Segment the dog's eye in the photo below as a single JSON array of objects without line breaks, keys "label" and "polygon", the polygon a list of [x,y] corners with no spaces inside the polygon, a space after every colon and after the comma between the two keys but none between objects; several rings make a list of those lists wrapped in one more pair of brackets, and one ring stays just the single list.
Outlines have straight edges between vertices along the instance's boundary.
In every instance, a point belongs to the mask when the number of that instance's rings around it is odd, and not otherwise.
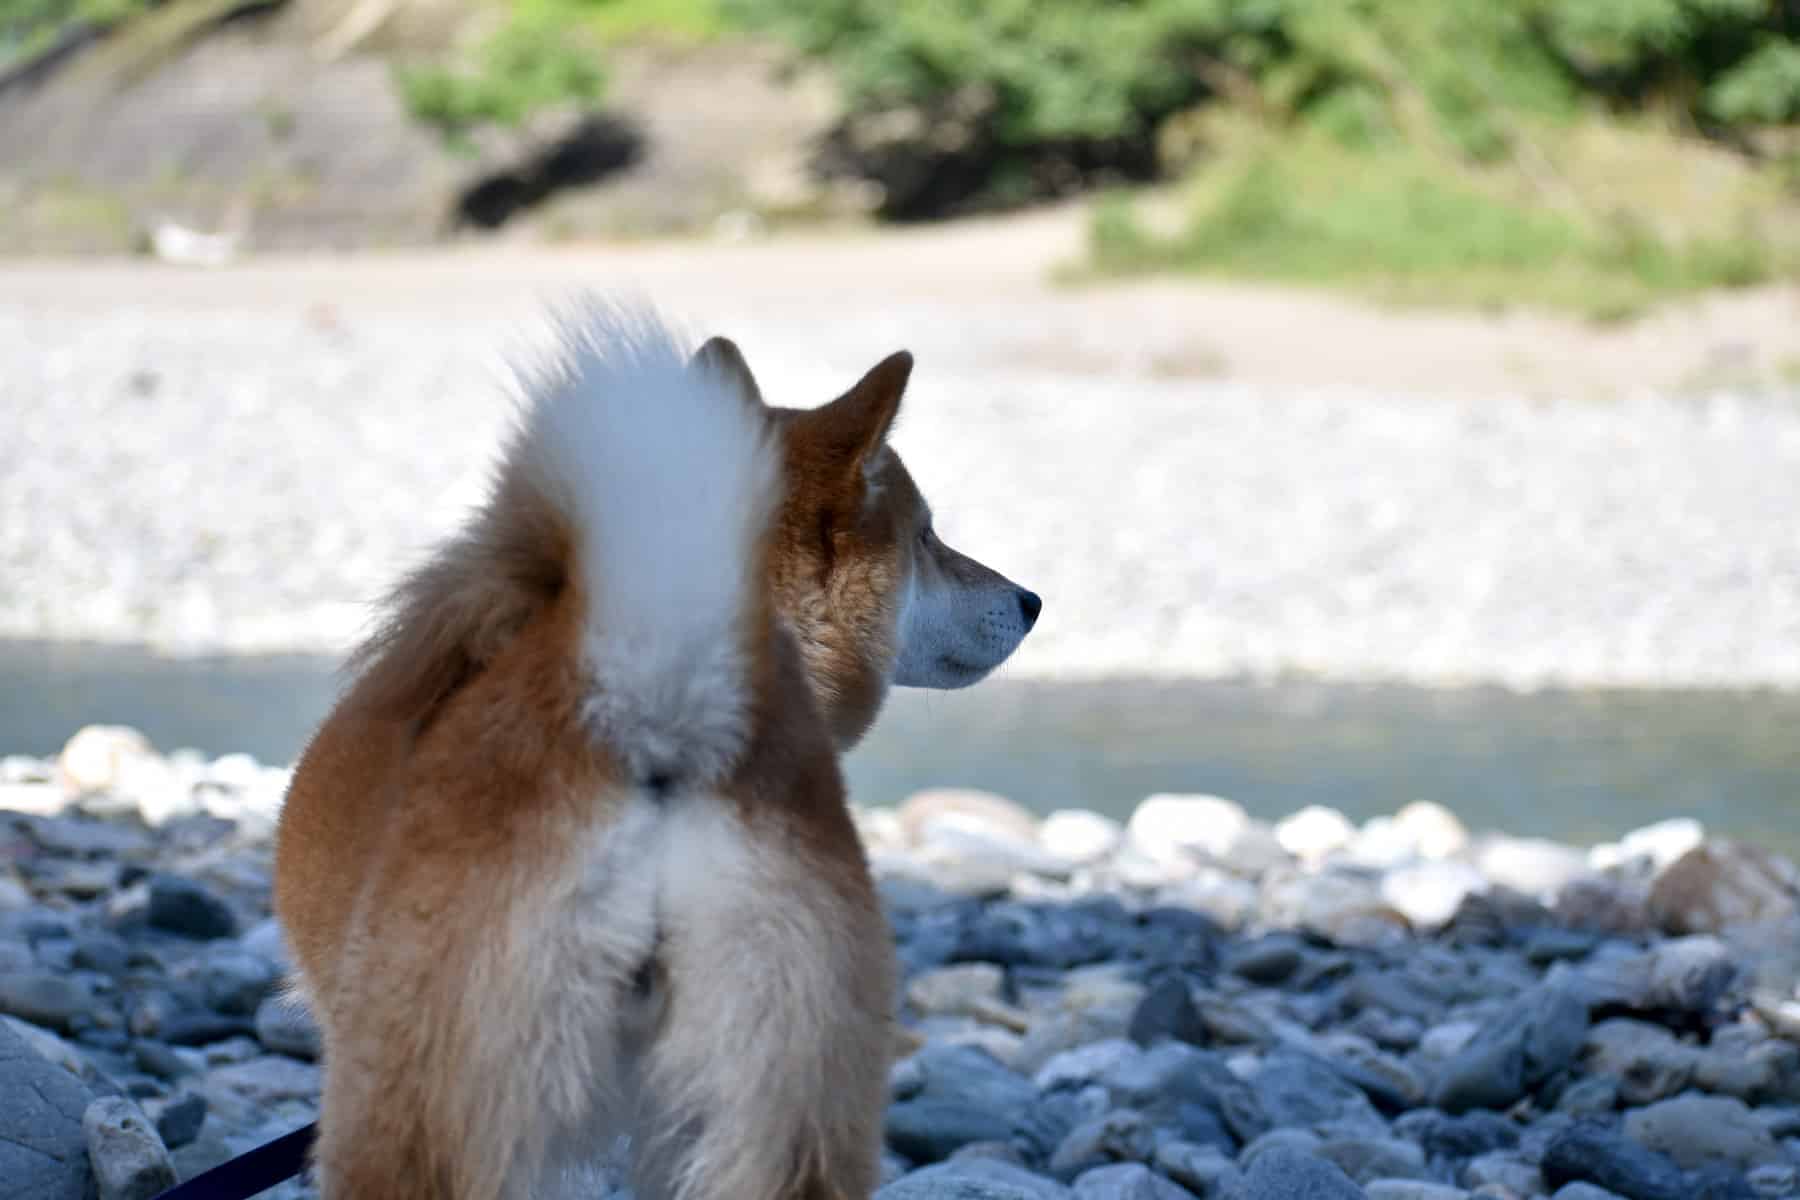
[{"label": "dog's eye", "polygon": [[928,544],[932,537],[934,532],[933,525],[928,521],[920,530],[918,537],[921,544]]}]

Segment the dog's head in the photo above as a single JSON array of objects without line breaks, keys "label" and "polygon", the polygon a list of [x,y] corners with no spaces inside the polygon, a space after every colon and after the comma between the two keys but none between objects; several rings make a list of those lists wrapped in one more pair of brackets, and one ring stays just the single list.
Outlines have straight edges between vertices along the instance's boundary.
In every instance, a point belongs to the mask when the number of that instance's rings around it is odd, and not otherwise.
[{"label": "dog's head", "polygon": [[1037,595],[944,543],[935,532],[932,512],[897,453],[887,443],[913,363],[904,351],[881,361],[843,395],[816,409],[768,407],[738,348],[726,339],[713,338],[695,354],[695,369],[719,372],[774,421],[785,453],[785,497],[775,532],[771,569],[776,604],[801,649],[809,676],[841,747],[852,745],[870,725],[890,685],[947,689],[966,687],[983,678],[1010,656],[1033,626],[1042,605]]}]

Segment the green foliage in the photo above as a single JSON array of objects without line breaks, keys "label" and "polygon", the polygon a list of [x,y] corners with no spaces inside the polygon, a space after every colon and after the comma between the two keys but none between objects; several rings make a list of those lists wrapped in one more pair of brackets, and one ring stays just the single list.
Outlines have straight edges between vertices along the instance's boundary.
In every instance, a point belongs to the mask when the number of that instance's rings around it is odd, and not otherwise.
[{"label": "green foliage", "polygon": [[1719,120],[1735,125],[1784,123],[1800,119],[1800,44],[1770,37],[1762,39],[1748,56],[1718,79],[1708,90],[1705,100],[1708,111]]},{"label": "green foliage", "polygon": [[454,141],[464,138],[476,127],[485,124],[516,126],[538,109],[563,103],[594,104],[603,90],[605,74],[593,50],[571,36],[563,4],[519,9],[477,49],[468,63],[454,67],[437,65],[401,68],[396,76],[408,109],[419,119],[433,125]]},{"label": "green foliage", "polygon": [[131,16],[149,7],[149,0],[0,0],[0,66],[25,58],[48,46],[61,31],[78,22],[107,23]]},{"label": "green foliage", "polygon": [[972,92],[991,98],[988,133],[1002,150],[993,169],[1016,172],[1022,152],[1067,142],[1148,139],[1184,110],[1221,101],[1278,123],[1321,131],[1348,145],[1406,144],[1447,150],[1477,162],[1505,158],[1520,120],[1565,119],[1593,105],[1684,112],[1690,120],[1736,123],[1790,120],[1800,104],[1800,9],[1790,0],[983,0],[719,0],[744,25],[773,31],[834,68],[855,111],[911,107],[933,114],[953,96]]},{"label": "green foliage", "polygon": [[1340,286],[1392,300],[1495,305],[1527,302],[1611,317],[1633,313],[1660,298],[1711,287],[1748,285],[1794,269],[1800,255],[1765,243],[1753,230],[1721,226],[1669,233],[1632,209],[1597,215],[1548,201],[1506,168],[1472,168],[1404,146],[1352,151],[1319,134],[1242,145],[1198,179],[1187,220],[1177,231],[1158,235],[1146,230],[1129,203],[1117,198],[1098,208],[1090,232],[1093,260],[1102,271],[1178,270]]}]

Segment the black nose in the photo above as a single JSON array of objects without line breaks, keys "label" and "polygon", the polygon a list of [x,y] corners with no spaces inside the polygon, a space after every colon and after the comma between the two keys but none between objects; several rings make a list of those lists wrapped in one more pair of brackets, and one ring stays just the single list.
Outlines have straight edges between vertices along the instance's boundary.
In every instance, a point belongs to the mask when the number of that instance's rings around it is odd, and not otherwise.
[{"label": "black nose", "polygon": [[1042,609],[1042,601],[1040,596],[1028,590],[1020,589],[1019,594],[1019,603],[1027,629],[1033,626]]}]

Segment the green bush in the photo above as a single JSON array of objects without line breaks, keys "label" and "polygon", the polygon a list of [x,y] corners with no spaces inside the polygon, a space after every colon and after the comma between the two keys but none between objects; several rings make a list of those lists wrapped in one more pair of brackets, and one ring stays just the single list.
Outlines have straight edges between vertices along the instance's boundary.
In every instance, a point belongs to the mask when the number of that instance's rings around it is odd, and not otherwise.
[{"label": "green bush", "polygon": [[0,68],[29,56],[48,46],[60,32],[79,22],[105,24],[134,15],[149,6],[149,0],[0,0]]},{"label": "green bush", "polygon": [[1779,123],[1800,110],[1800,5],[1793,0],[985,0],[722,0],[728,13],[750,27],[771,30],[835,69],[855,115],[911,108],[931,116],[961,93],[989,98],[979,137],[991,141],[993,178],[1016,176],[1037,150],[1067,156],[1070,144],[1154,140],[1172,116],[1220,100],[1273,121],[1320,130],[1349,145],[1406,143],[1448,150],[1480,162],[1505,156],[1519,120],[1572,115],[1586,105],[1673,110],[1698,123]]},{"label": "green bush", "polygon": [[605,76],[595,52],[573,36],[565,4],[516,9],[507,21],[479,47],[468,64],[453,67],[438,65],[399,68],[397,76],[404,100],[415,117],[437,127],[452,141],[463,139],[478,125],[516,126],[538,109],[562,103],[594,104],[602,93]]}]

